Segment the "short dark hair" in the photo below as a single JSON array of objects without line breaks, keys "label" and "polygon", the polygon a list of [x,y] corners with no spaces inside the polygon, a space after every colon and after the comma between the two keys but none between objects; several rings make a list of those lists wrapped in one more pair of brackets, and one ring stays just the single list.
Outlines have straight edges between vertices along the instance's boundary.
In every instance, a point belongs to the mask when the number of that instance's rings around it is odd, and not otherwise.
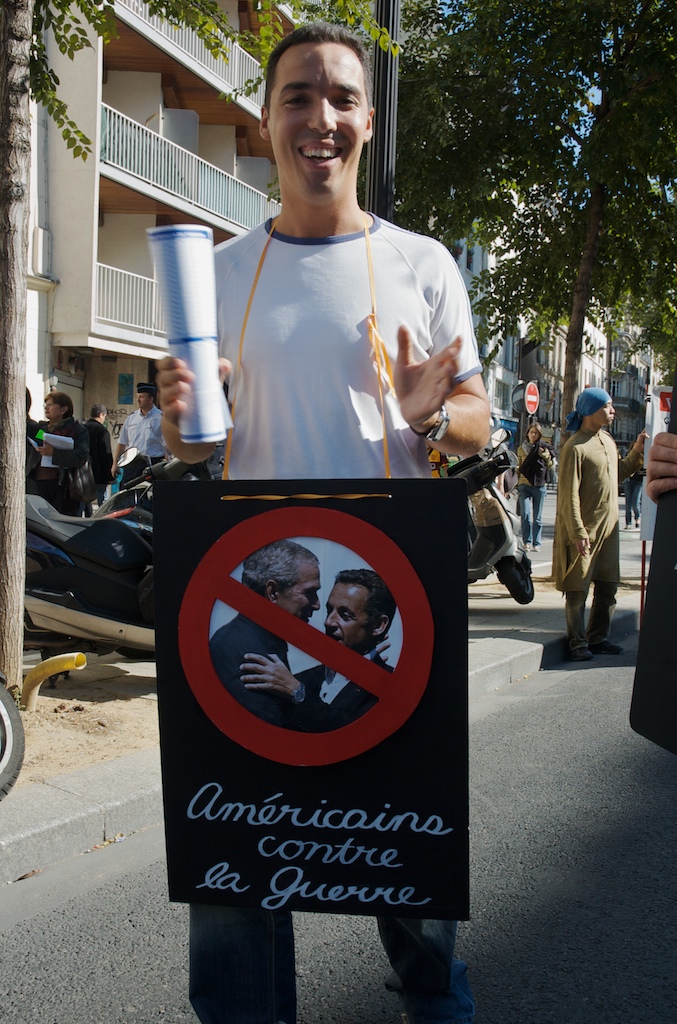
[{"label": "short dark hair", "polygon": [[324,22],[312,22],[299,27],[283,38],[274,49],[267,63],[265,89],[264,105],[268,110],[270,94],[274,85],[277,65],[282,55],[294,45],[332,43],[346,46],[354,52],[362,66],[366,94],[368,106],[371,108],[373,100],[372,73],[372,64],[370,52],[359,37],[343,26]]},{"label": "short dark hair", "polygon": [[73,417],[73,403],[71,398],[67,393],[58,391],[49,392],[45,397],[45,402],[49,401],[62,407],[66,407],[68,417]]},{"label": "short dark hair", "polygon": [[301,565],[309,563],[319,567],[319,562],[316,555],[298,543],[287,539],[283,539],[268,544],[254,552],[245,559],[243,565],[242,583],[254,592],[264,595],[267,581],[274,580],[283,592],[289,589],[298,581]]},{"label": "short dark hair", "polygon": [[107,409],[104,405],[100,404],[95,404],[91,407],[90,414],[90,418],[97,418],[99,415],[104,414],[104,417],[107,413]]},{"label": "short dark hair", "polygon": [[376,626],[384,615],[388,618],[388,625],[391,624],[397,608],[396,603],[390,591],[380,576],[372,570],[366,569],[354,569],[338,571],[334,583],[350,586],[359,586],[368,591],[366,610],[370,625]]}]

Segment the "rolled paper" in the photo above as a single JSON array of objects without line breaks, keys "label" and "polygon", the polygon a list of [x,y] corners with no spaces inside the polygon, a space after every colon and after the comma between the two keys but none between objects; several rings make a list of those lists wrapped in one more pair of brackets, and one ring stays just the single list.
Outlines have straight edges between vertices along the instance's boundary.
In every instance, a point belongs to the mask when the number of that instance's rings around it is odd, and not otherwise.
[{"label": "rolled paper", "polygon": [[188,410],[180,417],[179,427],[182,440],[188,443],[214,442],[223,439],[232,423],[222,386],[219,380],[215,278],[213,254],[213,232],[207,227],[188,225],[174,225],[146,230],[153,259],[168,340],[170,354],[183,360],[196,377],[187,400]]}]

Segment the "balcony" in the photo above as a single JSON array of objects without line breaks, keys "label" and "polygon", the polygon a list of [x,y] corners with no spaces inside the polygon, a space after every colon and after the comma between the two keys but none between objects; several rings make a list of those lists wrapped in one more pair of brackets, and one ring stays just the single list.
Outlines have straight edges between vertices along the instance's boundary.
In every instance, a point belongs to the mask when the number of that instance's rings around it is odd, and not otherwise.
[{"label": "balcony", "polygon": [[271,201],[264,194],[106,105],[102,103],[100,149],[101,173],[119,183],[193,217],[203,219],[231,234],[241,234],[280,212],[279,204]]},{"label": "balcony", "polygon": [[[143,0],[115,0],[115,14],[121,21],[197,74],[220,92],[230,94],[243,91],[247,82],[257,79],[262,71],[259,63],[237,44],[222,38],[229,55],[228,61],[213,56],[192,29],[176,29],[168,23],[149,13],[148,6]],[[236,102],[258,119],[263,98],[264,88],[261,84],[256,92],[249,97],[239,96]]]},{"label": "balcony", "polygon": [[642,404],[636,399],[630,397],[619,395],[613,395],[612,398],[613,405],[617,412],[617,413],[626,412],[636,416],[642,407]]},{"label": "balcony", "polygon": [[147,339],[156,338],[160,341],[165,338],[157,281],[102,264],[97,262],[95,316],[99,325],[107,325],[124,331],[144,335]]}]

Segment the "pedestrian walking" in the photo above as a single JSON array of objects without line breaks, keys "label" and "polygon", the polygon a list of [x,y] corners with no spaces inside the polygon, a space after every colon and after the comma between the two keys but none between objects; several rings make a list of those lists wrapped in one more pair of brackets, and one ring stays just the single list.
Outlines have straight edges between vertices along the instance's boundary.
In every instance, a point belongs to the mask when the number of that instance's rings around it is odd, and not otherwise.
[{"label": "pedestrian walking", "polygon": [[[579,662],[588,661],[596,654],[620,654],[623,648],[610,642],[608,636],[620,574],[618,515],[618,480],[640,470],[646,433],[642,431],[626,457],[621,460],[618,450],[607,429],[614,420],[615,413],[610,395],[602,388],[586,388],[578,398],[575,409],[567,418],[567,429],[574,432],[564,445],[560,458],[553,560],[553,573],[557,589],[565,593],[567,637],[571,661]],[[586,598],[592,582],[594,594],[587,629],[584,620]]]},{"label": "pedestrian walking", "polygon": [[640,524],[641,506],[643,482],[643,472],[637,472],[630,477],[624,480],[622,484],[625,498],[625,530],[631,530],[633,515],[635,529],[640,529]]},{"label": "pedestrian walking", "polygon": [[[106,407],[101,404],[96,404],[91,407],[90,416],[84,425],[89,434],[90,446],[90,463],[95,483],[97,502],[99,506],[103,503],[107,486],[113,481],[112,465],[113,461],[110,434],[104,423],[107,413]],[[82,511],[87,518],[92,516],[92,503],[83,503]]]},{"label": "pedestrian walking", "polygon": [[[137,398],[138,408],[125,419],[121,429],[115,455],[113,474],[117,475],[119,458],[127,448],[134,447],[153,464],[165,460],[171,454],[165,443],[162,431],[162,413],[155,403],[157,391],[156,384],[143,382],[137,385]],[[145,459],[138,458],[124,467],[122,481],[123,483],[139,475],[146,464]]]},{"label": "pedestrian walking", "polygon": [[552,449],[543,440],[542,433],[538,424],[532,424],[528,429],[526,441],[518,448],[518,466],[519,470],[518,489],[523,540],[525,550],[541,551],[543,507],[547,490],[547,478],[548,472],[553,463]]},{"label": "pedestrian walking", "polygon": [[84,426],[73,418],[73,405],[71,397],[65,392],[53,391],[46,396],[44,406],[46,419],[40,422],[39,426],[43,433],[71,438],[73,442],[72,447],[66,448],[55,447],[46,440],[42,440],[37,449],[41,460],[29,473],[38,493],[54,506],[58,511],[66,515],[77,516],[79,511],[80,498],[71,496],[71,472],[86,465],[89,455],[89,435]]}]

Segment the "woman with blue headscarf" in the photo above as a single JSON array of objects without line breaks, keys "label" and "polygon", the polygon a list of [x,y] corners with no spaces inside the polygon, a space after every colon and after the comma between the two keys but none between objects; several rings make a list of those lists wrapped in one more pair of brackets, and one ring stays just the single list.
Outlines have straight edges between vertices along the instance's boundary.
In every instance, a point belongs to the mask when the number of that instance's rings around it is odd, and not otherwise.
[{"label": "woman with blue headscarf", "polygon": [[[556,522],[553,552],[553,574],[557,588],[565,594],[567,635],[571,660],[588,661],[596,654],[618,654],[623,649],[607,640],[620,574],[618,516],[618,481],[641,469],[645,432],[641,433],[625,459],[621,460],[616,446],[607,429],[615,417],[611,396],[602,388],[586,388],[578,398],[575,409],[567,417],[567,430],[574,432],[562,449],[559,467]],[[587,594],[591,583],[594,583],[594,595],[587,628],[584,619]]]}]

